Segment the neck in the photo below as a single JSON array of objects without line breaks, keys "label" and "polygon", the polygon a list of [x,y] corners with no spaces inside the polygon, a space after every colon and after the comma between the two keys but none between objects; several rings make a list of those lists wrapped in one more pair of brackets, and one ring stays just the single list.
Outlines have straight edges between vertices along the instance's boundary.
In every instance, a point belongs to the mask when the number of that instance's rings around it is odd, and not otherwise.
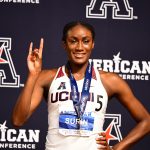
[{"label": "neck", "polygon": [[[83,78],[84,78],[87,66],[88,66],[88,62],[87,62],[83,64],[75,64],[71,62],[69,62],[72,70],[72,74],[73,74],[75,79],[78,80],[82,79]],[[68,75],[68,70],[67,73]]]}]

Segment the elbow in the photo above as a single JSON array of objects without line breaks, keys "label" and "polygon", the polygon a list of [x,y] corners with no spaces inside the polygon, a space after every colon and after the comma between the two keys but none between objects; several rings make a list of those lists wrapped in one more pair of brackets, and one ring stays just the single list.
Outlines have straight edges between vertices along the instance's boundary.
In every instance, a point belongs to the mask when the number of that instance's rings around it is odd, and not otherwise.
[{"label": "elbow", "polygon": [[11,121],[13,126],[15,127],[19,127],[18,128],[22,126],[23,126],[24,123],[21,122],[14,119],[11,120],[13,121]]},{"label": "elbow", "polygon": [[144,118],[143,125],[144,129],[147,135],[148,134],[150,133],[150,114],[145,120]]},{"label": "elbow", "polygon": [[148,121],[147,125],[148,123],[149,132],[147,133],[150,133],[150,115],[149,115],[148,119],[147,123]]},{"label": "elbow", "polygon": [[19,117],[15,117],[13,114],[11,121],[13,126],[15,127],[19,127],[23,126],[25,121],[22,121],[24,120],[17,118]]},{"label": "elbow", "polygon": [[11,121],[13,126],[18,127],[19,127],[23,126],[28,119],[30,117],[26,114],[28,113],[19,113],[17,112],[16,114],[15,110],[12,114]]},{"label": "elbow", "polygon": [[15,127],[19,128],[19,127],[23,126],[23,123],[18,122],[16,121],[12,121],[12,125]]}]

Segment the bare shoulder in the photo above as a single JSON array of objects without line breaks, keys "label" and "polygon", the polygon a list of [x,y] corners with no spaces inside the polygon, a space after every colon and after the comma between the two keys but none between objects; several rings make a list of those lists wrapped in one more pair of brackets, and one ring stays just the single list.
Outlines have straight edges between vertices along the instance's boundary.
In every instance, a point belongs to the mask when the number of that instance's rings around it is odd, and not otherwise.
[{"label": "bare shoulder", "polygon": [[128,87],[129,89],[128,85],[118,74],[109,72],[101,71],[99,71],[102,82],[109,96],[112,97],[113,95],[118,93],[119,91],[124,89]]},{"label": "bare shoulder", "polygon": [[38,80],[39,84],[43,87],[49,87],[52,81],[56,75],[58,68],[53,68],[55,69],[43,70],[42,70],[39,76]]},{"label": "bare shoulder", "polygon": [[101,70],[99,72],[102,80],[104,81],[102,82],[108,82],[106,81],[111,82],[115,82],[119,80],[123,80],[118,74],[110,72],[106,72]]}]

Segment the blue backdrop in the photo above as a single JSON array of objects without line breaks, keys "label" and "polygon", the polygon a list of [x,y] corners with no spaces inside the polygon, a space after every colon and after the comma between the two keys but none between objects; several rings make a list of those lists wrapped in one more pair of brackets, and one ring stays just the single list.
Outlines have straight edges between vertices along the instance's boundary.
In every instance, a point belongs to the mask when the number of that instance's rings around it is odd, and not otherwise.
[{"label": "blue backdrop", "polygon": [[[39,45],[40,38],[43,37],[45,41],[43,55],[43,70],[60,66],[66,63],[66,54],[61,45],[61,39],[63,26],[68,22],[76,20],[80,20],[89,22],[95,27],[96,33],[95,48],[92,57],[94,64],[100,69],[118,73],[121,77],[127,81],[133,90],[134,94],[138,97],[145,107],[150,111],[150,104],[149,99],[150,95],[149,91],[150,87],[150,61],[149,57],[150,41],[150,17],[149,8],[150,2],[146,0],[141,1],[129,0],[67,0],[63,1],[55,0],[0,0],[0,92],[1,96],[0,101],[0,149],[29,149],[44,150],[45,138],[47,130],[47,105],[44,100],[41,105],[24,126],[17,128],[13,127],[11,123],[11,115],[13,107],[20,92],[25,82],[28,73],[26,60],[28,52],[29,43],[33,41],[35,47]],[[110,136],[109,144],[112,145],[120,141],[134,126],[135,122],[123,106],[114,98],[108,105],[106,120],[104,128]],[[135,150],[146,150],[149,146],[150,136],[147,136],[132,148]]]}]

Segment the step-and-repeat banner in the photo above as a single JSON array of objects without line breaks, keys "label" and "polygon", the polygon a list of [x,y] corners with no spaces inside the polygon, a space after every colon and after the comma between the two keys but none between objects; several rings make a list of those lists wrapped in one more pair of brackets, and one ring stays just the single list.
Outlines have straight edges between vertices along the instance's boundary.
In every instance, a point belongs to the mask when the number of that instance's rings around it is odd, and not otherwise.
[{"label": "step-and-repeat banner", "polygon": [[[27,58],[29,43],[33,40],[35,48],[39,46],[40,37],[43,37],[45,41],[43,55],[43,68],[46,69],[58,67],[66,63],[66,54],[62,46],[61,39],[63,26],[68,22],[76,20],[80,20],[89,22],[95,27],[96,33],[95,48],[92,55],[92,58],[97,68],[112,72],[119,74],[122,78],[128,82],[134,93],[150,113],[150,50],[150,15],[149,11],[150,1],[144,0],[140,1],[130,0],[50,0],[0,0],[0,96],[0,149],[10,150],[8,149],[18,150],[23,149],[44,150],[48,125],[47,116],[47,105],[45,101],[43,101],[37,110],[25,124],[25,125],[19,128],[14,127],[11,122],[11,118],[12,110],[18,96],[24,85],[28,73],[26,60]],[[136,123],[125,108],[114,98],[108,105],[104,129],[109,137],[108,141],[111,146],[123,139],[130,130],[134,127]],[[146,150],[149,146],[150,137],[147,136],[133,147],[134,150]]]}]

